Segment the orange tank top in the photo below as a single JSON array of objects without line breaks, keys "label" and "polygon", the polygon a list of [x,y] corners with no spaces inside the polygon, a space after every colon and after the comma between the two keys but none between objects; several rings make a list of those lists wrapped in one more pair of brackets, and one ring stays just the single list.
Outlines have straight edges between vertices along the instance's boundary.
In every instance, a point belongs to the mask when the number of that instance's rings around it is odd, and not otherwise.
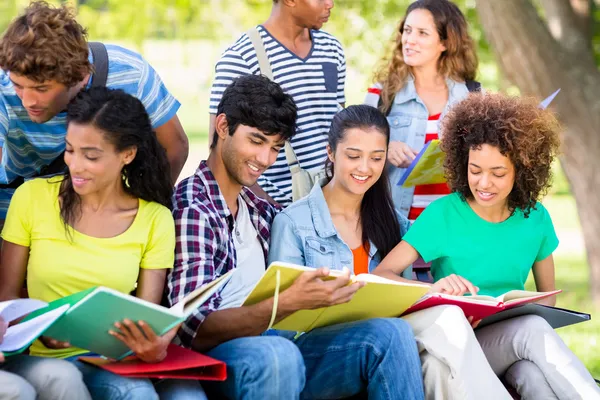
[{"label": "orange tank top", "polygon": [[369,244],[368,242],[363,245],[357,248],[352,250],[354,261],[354,274],[357,275],[363,273],[368,273],[369,253]]}]

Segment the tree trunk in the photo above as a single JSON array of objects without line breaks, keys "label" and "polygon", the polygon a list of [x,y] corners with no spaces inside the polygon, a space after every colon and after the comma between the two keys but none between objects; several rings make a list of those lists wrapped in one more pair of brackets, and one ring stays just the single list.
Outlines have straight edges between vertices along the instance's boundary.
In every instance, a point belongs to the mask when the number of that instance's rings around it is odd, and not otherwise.
[{"label": "tree trunk", "polygon": [[495,51],[499,64],[505,73],[520,89],[523,94],[543,99],[558,88],[562,89],[552,105],[565,129],[562,135],[562,164],[575,197],[584,237],[590,270],[591,293],[595,303],[600,307],[600,133],[600,73],[587,52],[572,49],[566,50],[553,38],[531,2],[527,0],[477,0],[478,14],[487,37]]}]

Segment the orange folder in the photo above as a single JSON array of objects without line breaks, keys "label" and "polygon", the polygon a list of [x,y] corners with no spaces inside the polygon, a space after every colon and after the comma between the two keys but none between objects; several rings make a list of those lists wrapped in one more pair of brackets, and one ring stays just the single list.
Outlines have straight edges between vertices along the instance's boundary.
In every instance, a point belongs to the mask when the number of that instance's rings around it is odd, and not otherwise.
[{"label": "orange folder", "polygon": [[134,356],[130,356],[120,361],[113,361],[100,357],[79,357],[79,360],[96,366],[119,375],[127,377],[144,378],[175,379],[205,380],[216,381],[224,381],[227,376],[225,363],[194,351],[172,344],[168,347],[166,359],[158,363],[147,363],[140,360]]}]

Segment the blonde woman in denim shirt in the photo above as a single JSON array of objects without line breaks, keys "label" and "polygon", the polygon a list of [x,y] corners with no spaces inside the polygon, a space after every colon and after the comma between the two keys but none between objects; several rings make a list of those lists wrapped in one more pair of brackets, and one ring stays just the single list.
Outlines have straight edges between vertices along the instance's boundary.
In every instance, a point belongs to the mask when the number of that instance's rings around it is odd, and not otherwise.
[{"label": "blonde woman in denim shirt", "polygon": [[471,90],[479,90],[479,83],[474,81],[478,64],[473,41],[468,34],[467,21],[456,5],[446,0],[417,0],[410,5],[399,26],[392,55],[375,74],[375,85],[369,89],[365,103],[379,108],[388,118],[392,130],[387,158],[389,162],[388,173],[394,206],[412,222],[431,201],[449,193],[447,185],[424,185],[406,188],[399,186],[398,182],[407,168],[426,142],[437,138],[439,121],[451,106],[465,98]]},{"label": "blonde woman in denim shirt", "polygon": [[[358,105],[342,110],[333,119],[328,138],[328,150],[327,180],[314,187],[308,196],[294,203],[276,216],[272,228],[269,262],[280,261],[317,268],[324,267],[340,270],[346,267],[356,274],[374,270],[406,232],[409,222],[394,210],[389,190],[385,166],[389,137],[389,125],[385,117],[374,108],[366,105]],[[426,399],[511,399],[490,367],[476,339],[471,326],[458,307],[440,306],[414,313],[403,319],[411,326],[419,347]],[[431,291],[440,291],[447,279],[442,279]],[[464,343],[459,352],[455,340]],[[447,337],[446,331],[452,331],[452,337]]]}]

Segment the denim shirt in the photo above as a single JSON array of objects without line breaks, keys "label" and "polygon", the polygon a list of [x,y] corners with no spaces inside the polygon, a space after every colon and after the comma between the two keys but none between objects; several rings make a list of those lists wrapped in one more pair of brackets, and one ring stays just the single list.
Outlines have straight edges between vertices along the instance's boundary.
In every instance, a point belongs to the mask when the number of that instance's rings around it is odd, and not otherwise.
[{"label": "denim shirt", "polygon": [[[407,82],[403,88],[396,94],[388,118],[391,130],[390,141],[401,141],[419,152],[424,146],[425,142],[427,122],[429,114],[425,105],[419,97],[416,91],[413,77],[409,75]],[[398,168],[390,164],[388,168],[388,173],[392,195],[395,207],[403,216],[407,217],[413,201],[414,187],[406,188],[397,184],[407,169]],[[447,78],[446,82],[449,92],[448,101],[440,119],[445,115],[451,106],[467,97],[469,93],[465,83],[457,82]]]},{"label": "denim shirt", "polygon": [[[275,217],[271,230],[271,240],[268,260],[269,264],[275,261],[287,262],[310,267],[328,267],[334,270],[340,270],[344,267],[349,268],[352,272],[354,263],[352,251],[338,233],[334,225],[321,188],[323,181],[313,187],[309,195],[292,204]],[[381,254],[372,242],[370,242],[369,257],[369,272],[373,271],[381,261]],[[409,225],[408,219],[397,213],[401,236],[404,236],[408,229]],[[402,275],[408,279],[412,279],[412,268],[408,267]]]}]

